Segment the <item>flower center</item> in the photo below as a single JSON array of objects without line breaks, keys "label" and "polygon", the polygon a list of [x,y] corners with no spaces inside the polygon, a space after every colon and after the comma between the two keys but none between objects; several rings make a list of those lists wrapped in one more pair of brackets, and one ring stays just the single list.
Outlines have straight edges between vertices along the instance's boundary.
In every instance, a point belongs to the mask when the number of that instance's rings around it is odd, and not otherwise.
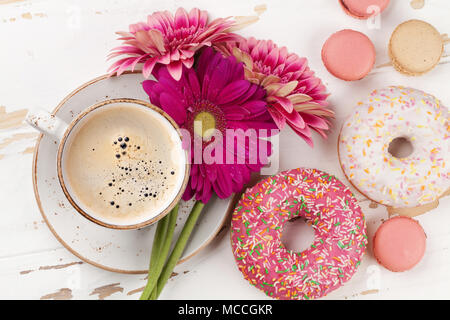
[{"label": "flower center", "polygon": [[202,111],[195,116],[194,121],[194,132],[199,135],[204,139],[202,140],[209,140],[209,139],[213,134],[213,129],[215,129],[216,123],[215,117],[210,113],[206,111]]},{"label": "flower center", "polygon": [[164,39],[165,43],[168,47],[177,47],[182,45],[186,43],[192,43],[204,30],[203,28],[199,28],[197,29],[193,26],[192,26],[188,28],[181,28],[174,30],[166,31]]},{"label": "flower center", "polygon": [[187,122],[187,126],[192,134],[202,137],[203,141],[209,141],[214,134],[215,130],[219,130],[223,135],[226,128],[226,120],[223,111],[217,106],[210,102],[206,100],[202,100],[194,103],[191,107],[191,111],[188,118]]}]

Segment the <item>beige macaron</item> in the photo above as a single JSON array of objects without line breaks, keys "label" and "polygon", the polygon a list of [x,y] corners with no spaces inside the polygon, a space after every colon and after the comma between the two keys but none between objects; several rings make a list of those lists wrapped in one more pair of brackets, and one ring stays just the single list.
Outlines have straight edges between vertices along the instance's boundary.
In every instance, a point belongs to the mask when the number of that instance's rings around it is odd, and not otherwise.
[{"label": "beige macaron", "polygon": [[409,20],[399,25],[394,31],[391,37],[389,45],[389,53],[393,66],[401,73],[412,76],[419,76],[433,69],[439,62],[442,56],[444,48],[444,37],[430,24],[420,20]]}]

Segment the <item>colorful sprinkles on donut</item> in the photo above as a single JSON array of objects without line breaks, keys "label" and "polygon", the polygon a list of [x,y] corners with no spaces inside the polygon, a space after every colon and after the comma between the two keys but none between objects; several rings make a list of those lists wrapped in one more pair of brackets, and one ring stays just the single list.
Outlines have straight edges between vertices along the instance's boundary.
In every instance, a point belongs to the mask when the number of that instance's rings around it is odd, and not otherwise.
[{"label": "colorful sprinkles on donut", "polygon": [[[351,278],[359,265],[367,244],[366,228],[364,216],[354,196],[346,186],[333,176],[319,170],[299,168],[277,174],[260,182],[245,192],[234,211],[232,219],[231,241],[234,255],[239,269],[250,283],[273,298],[298,300],[319,298],[338,288]],[[295,217],[303,217],[311,224],[315,231],[315,239],[310,248],[302,252],[295,252],[287,250],[281,241],[281,237],[285,223]]]},{"label": "colorful sprinkles on donut", "polygon": [[[374,90],[367,99],[359,103],[342,127],[338,146],[341,166],[349,181],[365,196],[381,204],[398,208],[414,207],[430,203],[438,199],[450,188],[450,133],[448,109],[435,97],[416,89],[397,86],[393,86],[379,90]],[[414,151],[408,156],[398,158],[389,153],[390,143],[399,138],[405,139],[411,143]]]}]

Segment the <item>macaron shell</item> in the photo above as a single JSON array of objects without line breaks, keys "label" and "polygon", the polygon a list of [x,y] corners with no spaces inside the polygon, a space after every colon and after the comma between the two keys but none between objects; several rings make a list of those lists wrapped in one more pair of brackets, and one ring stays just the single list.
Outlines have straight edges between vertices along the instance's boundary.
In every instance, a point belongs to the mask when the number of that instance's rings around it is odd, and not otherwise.
[{"label": "macaron shell", "polygon": [[371,10],[371,6],[377,6],[379,9],[378,13],[380,13],[386,9],[389,4],[390,0],[340,0],[341,5],[346,13],[355,18],[362,19],[367,19],[373,15],[377,11]]},{"label": "macaron shell", "polygon": [[379,263],[389,270],[396,272],[406,271],[411,269],[420,262],[424,255],[426,246],[426,236],[424,230],[417,221],[408,217],[398,216],[384,222],[379,228],[374,236],[373,243],[374,254]]},{"label": "macaron shell", "polygon": [[374,45],[367,36],[360,32],[348,29],[345,29],[338,32],[329,37],[322,49],[322,59],[325,66],[329,72],[338,78],[348,81],[353,81],[362,79],[371,71],[374,65],[376,56]]},{"label": "macaron shell", "polygon": [[409,20],[399,25],[394,31],[391,37],[389,45],[389,53],[393,66],[400,72],[407,75],[416,76],[421,75],[433,69],[439,62],[443,54],[444,46],[442,37],[438,31],[429,23],[419,20]]}]

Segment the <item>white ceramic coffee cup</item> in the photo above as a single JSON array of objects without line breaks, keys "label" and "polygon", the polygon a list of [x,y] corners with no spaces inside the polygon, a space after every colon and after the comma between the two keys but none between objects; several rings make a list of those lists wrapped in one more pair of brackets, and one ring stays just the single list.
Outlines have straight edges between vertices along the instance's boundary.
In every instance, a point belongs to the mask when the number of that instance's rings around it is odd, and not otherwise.
[{"label": "white ceramic coffee cup", "polygon": [[[152,224],[163,218],[179,202],[188,182],[190,167],[186,152],[183,148],[182,143],[182,135],[179,128],[173,119],[160,109],[151,104],[144,101],[133,99],[124,98],[120,99],[112,99],[103,101],[88,108],[76,117],[68,124],[61,119],[52,114],[40,109],[30,111],[26,119],[27,123],[45,135],[51,136],[54,139],[59,142],[59,146],[57,156],[57,171],[60,184],[65,195],[72,206],[82,215],[91,221],[104,227],[116,229],[138,229]],[[172,191],[172,195],[161,207],[129,220],[125,219],[119,223],[117,221],[111,222],[105,216],[95,212],[83,205],[81,201],[75,195],[68,181],[63,160],[66,147],[66,143],[76,127],[82,122],[86,121],[100,108],[106,108],[117,105],[143,108],[152,114],[168,128],[167,132],[174,143],[173,153],[182,170],[176,183]]]}]

